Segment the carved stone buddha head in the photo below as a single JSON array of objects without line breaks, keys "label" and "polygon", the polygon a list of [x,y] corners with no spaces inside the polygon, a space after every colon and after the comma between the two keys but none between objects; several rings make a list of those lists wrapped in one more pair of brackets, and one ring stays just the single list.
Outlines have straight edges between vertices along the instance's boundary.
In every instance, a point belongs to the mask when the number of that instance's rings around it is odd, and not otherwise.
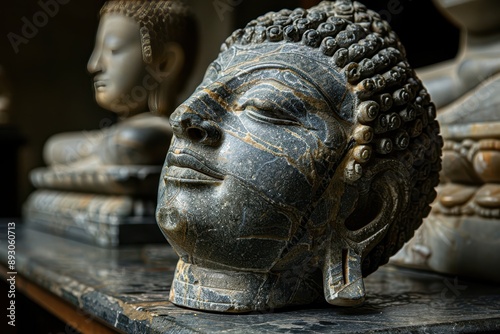
[{"label": "carved stone buddha head", "polygon": [[204,80],[192,96],[170,116],[175,136],[168,153],[160,184],[157,217],[161,229],[180,257],[170,295],[172,303],[196,309],[226,312],[247,312],[315,302],[324,297],[330,304],[346,306],[362,303],[365,295],[363,278],[385,263],[412,235],[430,209],[429,204],[434,198],[440,167],[441,139],[433,105],[427,93],[406,60],[404,49],[387,22],[358,2],[344,1],[325,1],[310,9],[284,10],[262,16],[235,32],[224,44],[218,58],[209,66]]},{"label": "carved stone buddha head", "polygon": [[179,0],[163,1],[139,1],[113,0],[105,3],[100,13],[100,22],[97,33],[95,47],[88,63],[88,70],[93,76],[96,100],[102,107],[117,113],[122,117],[127,117],[149,110],[168,116],[175,106],[175,98],[184,84],[193,65],[197,40],[195,21],[184,4]]}]

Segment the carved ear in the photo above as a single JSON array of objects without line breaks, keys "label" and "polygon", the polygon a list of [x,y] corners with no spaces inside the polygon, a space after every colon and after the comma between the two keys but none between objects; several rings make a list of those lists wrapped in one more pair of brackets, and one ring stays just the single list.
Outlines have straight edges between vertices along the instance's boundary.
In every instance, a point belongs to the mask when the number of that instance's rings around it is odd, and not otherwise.
[{"label": "carved ear", "polygon": [[184,66],[185,58],[184,50],[182,48],[178,43],[171,42],[164,47],[162,55],[151,66],[153,79],[157,81],[157,86],[149,95],[149,101],[148,101],[150,110],[155,112],[161,115],[168,116],[168,112],[172,110],[171,106],[176,103],[175,98],[177,93],[177,82]]},{"label": "carved ear", "polygon": [[363,259],[386,235],[401,212],[406,209],[409,194],[408,175],[402,163],[395,161],[385,161],[372,164],[371,168],[366,168],[362,176],[358,181],[347,185],[341,200],[341,211],[336,222],[333,226],[326,255],[323,273],[324,277],[324,292],[326,300],[331,304],[342,306],[355,306],[361,304],[365,298],[362,268]]},{"label": "carved ear", "polygon": [[185,59],[185,55],[183,49],[179,44],[174,42],[170,42],[163,48],[163,52],[162,56],[155,66],[155,70],[164,78],[171,77],[176,77],[181,71],[183,67]]}]

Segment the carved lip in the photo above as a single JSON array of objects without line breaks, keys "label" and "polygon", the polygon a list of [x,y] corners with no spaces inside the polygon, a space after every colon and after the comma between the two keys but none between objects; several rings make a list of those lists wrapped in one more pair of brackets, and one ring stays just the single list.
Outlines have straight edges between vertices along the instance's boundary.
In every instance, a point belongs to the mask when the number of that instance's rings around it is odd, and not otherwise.
[{"label": "carved lip", "polygon": [[101,79],[95,78],[94,81],[94,86],[96,90],[101,88],[105,88],[106,86],[106,81]]},{"label": "carved lip", "polygon": [[187,183],[193,183],[210,184],[221,183],[224,179],[224,175],[205,165],[199,158],[195,157],[194,153],[186,150],[172,150],[174,151],[167,154],[167,161],[168,169],[164,178],[167,181],[179,181]]}]

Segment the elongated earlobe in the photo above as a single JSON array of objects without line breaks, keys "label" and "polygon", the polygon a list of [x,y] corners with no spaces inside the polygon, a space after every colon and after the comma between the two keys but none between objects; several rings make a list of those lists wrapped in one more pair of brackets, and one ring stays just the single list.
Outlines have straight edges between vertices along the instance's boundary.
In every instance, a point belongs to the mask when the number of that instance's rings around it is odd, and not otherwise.
[{"label": "elongated earlobe", "polygon": [[156,69],[159,73],[159,75],[166,78],[169,77],[177,77],[182,70],[185,62],[185,56],[184,52],[182,48],[179,44],[174,42],[169,42],[164,48],[163,54],[159,62],[157,62]]},{"label": "elongated earlobe", "polygon": [[148,103],[150,110],[156,114],[163,116],[169,116],[176,104],[176,97],[178,94],[178,88],[179,76],[183,68],[185,60],[185,55],[182,47],[178,44],[172,42],[165,46],[162,56],[159,59],[151,68],[152,75],[157,83],[157,87],[149,93]]},{"label": "elongated earlobe", "polygon": [[326,301],[332,305],[343,306],[356,306],[362,304],[365,298],[365,291],[361,268],[361,256],[352,250],[339,247],[328,252],[324,270],[324,292]]},{"label": "elongated earlobe", "polygon": [[345,306],[356,306],[362,304],[365,298],[365,291],[363,278],[367,273],[363,272],[363,262],[375,246],[381,242],[405,208],[409,191],[408,183],[403,180],[408,180],[408,175],[404,175],[405,171],[400,162],[394,161],[387,161],[367,168],[361,179],[350,185],[345,194],[343,202],[350,203],[344,207],[348,213],[346,217],[338,217],[338,221],[334,224],[325,254],[325,260],[323,270],[323,279],[325,299],[332,305]]}]

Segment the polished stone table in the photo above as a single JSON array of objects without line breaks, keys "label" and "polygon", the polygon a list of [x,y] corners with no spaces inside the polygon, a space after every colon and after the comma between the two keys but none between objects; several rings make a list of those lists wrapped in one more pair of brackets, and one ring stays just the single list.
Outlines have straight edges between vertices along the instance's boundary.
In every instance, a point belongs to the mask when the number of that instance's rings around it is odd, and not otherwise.
[{"label": "polished stone table", "polygon": [[[227,315],[203,312],[180,308],[170,303],[167,299],[177,258],[173,250],[166,245],[150,245],[111,249],[100,248],[27,229],[17,222],[16,227],[16,270],[18,278],[26,287],[28,283],[49,294],[42,301],[54,298],[75,308],[88,319],[94,319],[112,331],[131,333],[290,333],[494,333],[500,332],[500,286],[487,283],[428,273],[400,269],[390,266],[385,266],[365,280],[368,300],[361,308],[339,308],[321,304],[307,307],[237,315]],[[6,276],[7,245],[6,224],[2,224],[0,239],[0,261],[3,265],[1,276]],[[74,327],[86,332],[77,323]]]}]

